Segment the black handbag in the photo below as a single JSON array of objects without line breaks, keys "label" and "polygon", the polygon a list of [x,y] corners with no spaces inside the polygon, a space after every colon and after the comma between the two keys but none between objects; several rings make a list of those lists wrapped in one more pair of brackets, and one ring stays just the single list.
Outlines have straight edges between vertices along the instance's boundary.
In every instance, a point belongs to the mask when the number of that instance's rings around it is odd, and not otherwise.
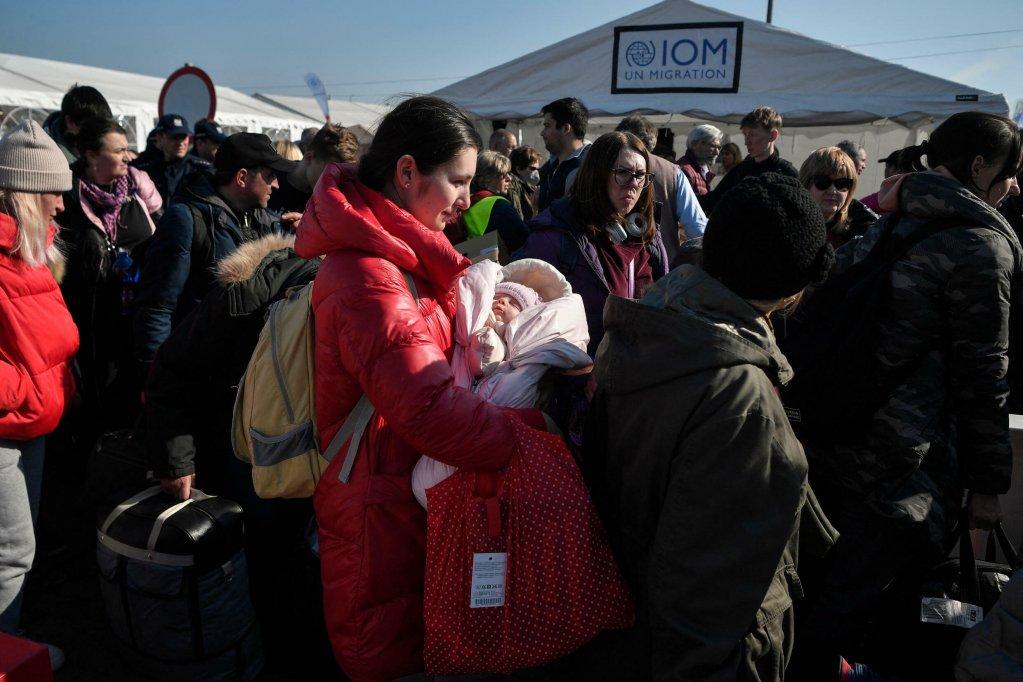
[{"label": "black handbag", "polygon": [[[953,680],[955,662],[961,642],[970,628],[980,622],[995,604],[1014,570],[1020,566],[1019,551],[1012,546],[1001,524],[990,533],[984,560],[976,560],[965,509],[958,525],[958,556],[950,557],[937,564],[915,580],[904,580],[892,586],[884,613],[889,615],[878,618],[873,634],[864,649],[863,661],[882,671],[894,673],[908,680]],[[1008,563],[996,562],[996,543],[1000,546]]]}]

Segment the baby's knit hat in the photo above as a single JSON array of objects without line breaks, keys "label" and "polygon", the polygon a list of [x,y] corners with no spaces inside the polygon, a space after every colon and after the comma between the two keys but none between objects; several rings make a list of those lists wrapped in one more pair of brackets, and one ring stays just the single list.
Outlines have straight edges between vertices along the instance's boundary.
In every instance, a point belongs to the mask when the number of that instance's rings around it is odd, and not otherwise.
[{"label": "baby's knit hat", "polygon": [[35,121],[28,119],[0,140],[0,188],[17,191],[38,193],[49,192],[66,192],[72,188],[72,174],[65,156],[45,131]]},{"label": "baby's knit hat", "polygon": [[495,295],[504,295],[510,298],[518,305],[521,310],[540,304],[542,300],[536,291],[519,283],[509,281],[499,283],[495,288]]}]

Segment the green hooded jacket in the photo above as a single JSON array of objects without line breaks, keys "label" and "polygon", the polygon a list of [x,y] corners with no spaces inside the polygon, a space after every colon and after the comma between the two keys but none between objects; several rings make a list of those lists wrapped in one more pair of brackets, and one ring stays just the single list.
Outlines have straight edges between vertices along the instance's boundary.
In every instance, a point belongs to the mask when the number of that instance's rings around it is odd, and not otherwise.
[{"label": "green hooded jacket", "polygon": [[606,334],[598,350],[595,370],[597,382],[583,464],[621,567],[637,602],[637,624],[628,631],[605,634],[588,650],[592,679],[717,680],[782,679],[791,645],[791,591],[800,592],[796,568],[800,515],[807,497],[807,464],[774,388],[790,379],[791,370],[760,312],[696,266],[686,264],[656,283],[639,303],[611,296],[605,308]]}]

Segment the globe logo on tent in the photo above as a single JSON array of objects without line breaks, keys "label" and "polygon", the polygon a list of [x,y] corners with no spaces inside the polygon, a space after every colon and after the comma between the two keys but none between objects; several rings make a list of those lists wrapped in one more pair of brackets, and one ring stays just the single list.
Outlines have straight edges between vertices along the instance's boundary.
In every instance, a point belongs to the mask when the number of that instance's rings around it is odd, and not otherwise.
[{"label": "globe logo on tent", "polygon": [[650,64],[654,60],[655,54],[654,42],[635,41],[628,46],[626,50],[626,57],[629,65],[635,67],[644,67]]}]

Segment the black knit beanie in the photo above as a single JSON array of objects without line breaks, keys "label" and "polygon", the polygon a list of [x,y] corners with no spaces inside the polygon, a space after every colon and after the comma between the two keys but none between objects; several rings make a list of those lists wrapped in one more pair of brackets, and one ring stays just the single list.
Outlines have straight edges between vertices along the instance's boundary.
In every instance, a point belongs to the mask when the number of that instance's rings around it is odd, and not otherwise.
[{"label": "black knit beanie", "polygon": [[834,261],[834,253],[826,238],[827,233],[822,211],[796,179],[774,173],[767,173],[745,178],[721,198],[709,219],[702,242],[702,263],[705,271],[743,298],[765,300],[781,299],[798,293],[808,285],[825,279]]}]

